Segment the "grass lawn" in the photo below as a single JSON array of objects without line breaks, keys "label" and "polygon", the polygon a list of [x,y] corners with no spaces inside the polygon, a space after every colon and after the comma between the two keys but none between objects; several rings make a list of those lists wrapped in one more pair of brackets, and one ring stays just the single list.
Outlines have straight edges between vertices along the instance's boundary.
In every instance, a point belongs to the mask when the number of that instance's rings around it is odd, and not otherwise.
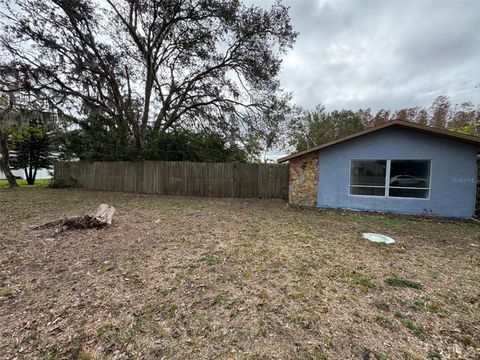
[{"label": "grass lawn", "polygon": [[[425,220],[397,216],[331,211],[288,210],[284,202],[237,199],[204,199],[98,192],[76,189],[21,188],[16,190],[0,189],[0,359],[7,359],[313,359],[429,359],[444,358],[479,359],[480,352],[480,225],[472,222]],[[102,202],[118,207],[113,226],[100,230],[76,230],[53,235],[51,229],[34,230],[30,226],[67,216],[84,214],[94,210]],[[361,232],[381,232],[396,239],[398,243],[389,246],[370,243],[361,238]]]},{"label": "grass lawn", "polygon": [[[34,187],[42,187],[48,185],[50,179],[37,179],[36,178]],[[28,187],[27,182],[25,179],[17,179],[17,184],[22,187]],[[8,180],[4,179],[0,179],[0,188],[7,188],[8,186]]]}]

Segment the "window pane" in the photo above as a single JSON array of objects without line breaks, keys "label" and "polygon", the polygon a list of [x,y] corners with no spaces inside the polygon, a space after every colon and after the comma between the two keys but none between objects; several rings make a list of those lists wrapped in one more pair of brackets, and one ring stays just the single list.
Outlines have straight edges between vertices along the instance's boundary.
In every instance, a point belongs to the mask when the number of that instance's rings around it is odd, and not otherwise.
[{"label": "window pane", "polygon": [[385,188],[362,187],[357,187],[353,186],[350,189],[350,194],[355,195],[359,195],[378,196],[385,196]]},{"label": "window pane", "polygon": [[427,189],[410,189],[394,188],[390,188],[389,191],[389,196],[392,197],[397,197],[418,198],[428,198],[429,194],[429,190]]},{"label": "window pane", "polygon": [[410,187],[427,188],[429,187],[430,167],[430,160],[391,160],[390,183],[390,187]]},{"label": "window pane", "polygon": [[350,185],[364,185],[383,186],[385,185],[386,171],[386,160],[351,160],[351,168]]}]

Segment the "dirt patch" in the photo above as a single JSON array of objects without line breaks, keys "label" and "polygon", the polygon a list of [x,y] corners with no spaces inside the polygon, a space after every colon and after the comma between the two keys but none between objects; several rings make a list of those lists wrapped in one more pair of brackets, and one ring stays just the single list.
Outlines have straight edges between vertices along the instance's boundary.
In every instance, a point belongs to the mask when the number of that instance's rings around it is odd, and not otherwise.
[{"label": "dirt patch", "polygon": [[[174,358],[223,359],[410,359],[434,357],[477,359],[480,355],[480,248],[480,228],[475,223],[422,221],[398,217],[345,212],[292,211],[281,201],[231,200],[161,197],[80,190],[21,189],[0,191],[0,359],[47,359]],[[29,226],[85,212],[103,202],[118,208],[112,227],[99,230],[77,230],[52,237],[48,230],[33,231]],[[361,232],[380,232],[392,237],[398,242],[392,246],[373,244],[361,239]],[[402,278],[421,284],[421,288],[389,286],[388,278]]]}]

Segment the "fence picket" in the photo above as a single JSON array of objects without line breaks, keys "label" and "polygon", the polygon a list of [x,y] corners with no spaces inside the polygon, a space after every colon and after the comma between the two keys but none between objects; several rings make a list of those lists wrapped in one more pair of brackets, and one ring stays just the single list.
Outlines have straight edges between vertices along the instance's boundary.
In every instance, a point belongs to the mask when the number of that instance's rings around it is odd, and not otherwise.
[{"label": "fence picket", "polygon": [[135,162],[119,161],[117,162],[97,162],[93,163],[77,162],[55,162],[54,167],[54,179],[63,179],[67,184],[75,185],[91,189],[161,194],[169,195],[204,196],[208,197],[269,198],[288,199],[288,185],[289,169],[288,165],[282,164],[206,163],[154,161],[143,161]]}]

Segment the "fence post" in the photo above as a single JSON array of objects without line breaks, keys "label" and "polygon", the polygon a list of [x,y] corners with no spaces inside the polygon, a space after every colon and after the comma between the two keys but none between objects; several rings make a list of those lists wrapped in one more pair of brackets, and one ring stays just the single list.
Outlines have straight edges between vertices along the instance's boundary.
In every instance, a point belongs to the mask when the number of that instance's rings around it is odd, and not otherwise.
[{"label": "fence post", "polygon": [[58,161],[54,161],[53,168],[53,176],[55,180],[59,180],[61,177],[60,171],[60,167],[61,163]]},{"label": "fence post", "polygon": [[142,193],[144,192],[144,181],[145,165],[145,161],[136,161],[136,169],[137,179],[135,188],[135,192]]}]

